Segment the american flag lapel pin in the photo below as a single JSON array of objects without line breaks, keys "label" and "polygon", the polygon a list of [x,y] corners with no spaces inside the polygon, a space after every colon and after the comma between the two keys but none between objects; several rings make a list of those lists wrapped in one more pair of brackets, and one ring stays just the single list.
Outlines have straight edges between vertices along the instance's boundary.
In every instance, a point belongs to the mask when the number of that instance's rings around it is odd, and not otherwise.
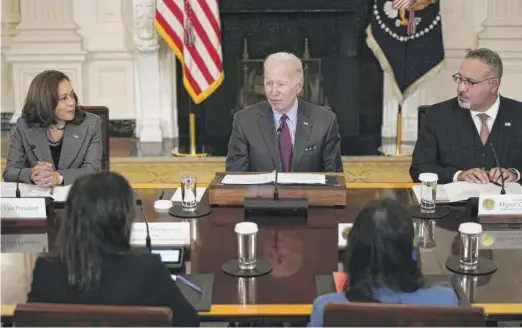
[{"label": "american flag lapel pin", "polygon": [[304,125],[308,125],[308,122],[303,122]]},{"label": "american flag lapel pin", "polygon": [[508,127],[512,126],[511,125],[511,122],[505,122],[505,126]]}]

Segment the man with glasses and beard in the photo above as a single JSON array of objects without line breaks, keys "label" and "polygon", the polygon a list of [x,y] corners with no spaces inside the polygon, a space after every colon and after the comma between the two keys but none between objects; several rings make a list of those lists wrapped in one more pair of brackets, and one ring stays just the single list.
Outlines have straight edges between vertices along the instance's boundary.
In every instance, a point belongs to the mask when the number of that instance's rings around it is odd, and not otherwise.
[{"label": "man with glasses and beard", "polygon": [[[413,154],[410,174],[413,181],[418,182],[419,174],[429,172],[438,174],[440,184],[461,181],[474,183],[501,183],[501,173],[506,182],[519,181],[522,168],[522,103],[499,95],[499,87],[503,71],[502,61],[499,55],[490,49],[481,48],[469,51],[460,67],[459,72],[453,75],[453,79],[457,86],[457,97],[431,106],[427,109],[423,126],[421,128]],[[495,160],[494,149],[498,155],[499,165]]]}]

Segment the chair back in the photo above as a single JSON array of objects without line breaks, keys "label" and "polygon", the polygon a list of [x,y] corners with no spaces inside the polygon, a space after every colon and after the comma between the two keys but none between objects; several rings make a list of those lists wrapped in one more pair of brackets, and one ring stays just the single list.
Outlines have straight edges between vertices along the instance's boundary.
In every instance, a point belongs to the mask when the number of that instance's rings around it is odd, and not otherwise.
[{"label": "chair back", "polygon": [[102,151],[102,171],[110,171],[110,153],[109,130],[109,111],[108,107],[104,106],[82,106],[82,109],[87,112],[95,114],[101,117],[102,121],[102,125],[101,127],[103,148]]},{"label": "chair back", "polygon": [[430,107],[427,105],[422,105],[418,107],[418,131],[417,135],[419,135],[420,132],[422,127],[423,126],[427,108]]},{"label": "chair back", "polygon": [[331,327],[363,326],[368,327],[424,327],[474,327],[485,326],[485,316],[482,308],[472,307],[427,306],[398,304],[366,303],[347,302],[343,303],[327,303],[324,313],[324,327]]},{"label": "chair back", "polygon": [[119,327],[163,327],[172,326],[172,312],[170,308],[163,307],[125,306],[103,305],[66,304],[47,303],[28,303],[17,305],[14,316],[14,324],[18,327],[110,327],[114,326]]}]

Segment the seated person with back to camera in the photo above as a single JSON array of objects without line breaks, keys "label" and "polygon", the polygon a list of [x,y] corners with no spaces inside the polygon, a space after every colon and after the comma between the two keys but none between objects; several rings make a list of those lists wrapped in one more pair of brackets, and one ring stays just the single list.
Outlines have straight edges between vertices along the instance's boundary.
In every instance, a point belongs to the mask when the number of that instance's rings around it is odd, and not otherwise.
[{"label": "seated person with back to camera", "polygon": [[303,101],[297,98],[303,87],[303,70],[301,60],[294,55],[289,53],[281,52],[270,55],[264,62],[264,88],[268,100],[244,109],[234,115],[232,132],[229,140],[226,167],[226,172],[271,172],[275,170],[282,172],[342,172],[343,168],[341,159],[340,146],[341,141],[336,116],[333,112]]},{"label": "seated person with back to camera", "polygon": [[78,99],[67,76],[62,72],[52,70],[39,73],[31,82],[22,112],[22,114],[12,132],[6,164],[3,174],[4,182],[17,182],[19,176],[21,182],[32,183],[44,187],[72,184],[78,177],[101,170],[102,150],[101,118],[94,114],[84,112],[78,104]]},{"label": "seated person with back to camera", "polygon": [[174,326],[199,326],[200,319],[196,311],[183,295],[158,255],[131,251],[130,239],[132,223],[134,219],[134,200],[133,191],[127,181],[120,174],[109,172],[90,174],[77,179],[72,186],[65,205],[66,213],[58,234],[56,251],[42,255],[36,261],[28,302],[41,302],[79,304],[155,306],[172,308]]},{"label": "seated person with back to camera", "polygon": [[315,327],[323,327],[324,306],[330,302],[361,302],[394,303],[422,305],[442,305],[449,306],[458,305],[458,297],[452,289],[444,286],[429,285],[425,282],[420,266],[417,262],[417,256],[413,257],[414,251],[414,228],[410,214],[403,206],[393,199],[379,199],[365,206],[357,216],[348,237],[343,266],[349,278],[344,292],[327,294],[317,297],[313,304],[310,326]]},{"label": "seated person with back to camera", "polygon": [[[473,183],[502,183],[501,171],[506,182],[520,181],[520,173],[522,169],[522,103],[499,95],[499,87],[503,71],[502,60],[497,53],[489,49],[476,49],[468,52],[458,72],[452,76],[457,85],[457,97],[429,107],[426,112],[424,121],[413,153],[410,174],[413,181],[418,182],[420,173],[436,173],[441,184],[459,181],[465,181]],[[498,157],[498,164],[495,158],[494,149]]]}]

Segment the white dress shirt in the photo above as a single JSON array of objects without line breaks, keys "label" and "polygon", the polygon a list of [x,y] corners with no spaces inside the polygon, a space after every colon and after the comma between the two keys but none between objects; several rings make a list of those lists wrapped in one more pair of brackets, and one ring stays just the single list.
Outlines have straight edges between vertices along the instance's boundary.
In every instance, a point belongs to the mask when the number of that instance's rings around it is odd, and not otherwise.
[{"label": "white dress shirt", "polygon": [[[482,124],[481,118],[477,115],[481,114],[485,114],[489,116],[486,123],[488,128],[489,133],[491,133],[495,120],[498,114],[500,103],[500,99],[498,95],[495,102],[489,109],[484,112],[479,112],[471,110],[470,111],[472,118],[477,130],[480,136],[480,132]],[[520,178],[520,173],[515,169],[508,169],[513,172],[517,175],[517,182]],[[458,175],[463,171],[457,171],[453,178],[454,182],[458,181]]]}]

